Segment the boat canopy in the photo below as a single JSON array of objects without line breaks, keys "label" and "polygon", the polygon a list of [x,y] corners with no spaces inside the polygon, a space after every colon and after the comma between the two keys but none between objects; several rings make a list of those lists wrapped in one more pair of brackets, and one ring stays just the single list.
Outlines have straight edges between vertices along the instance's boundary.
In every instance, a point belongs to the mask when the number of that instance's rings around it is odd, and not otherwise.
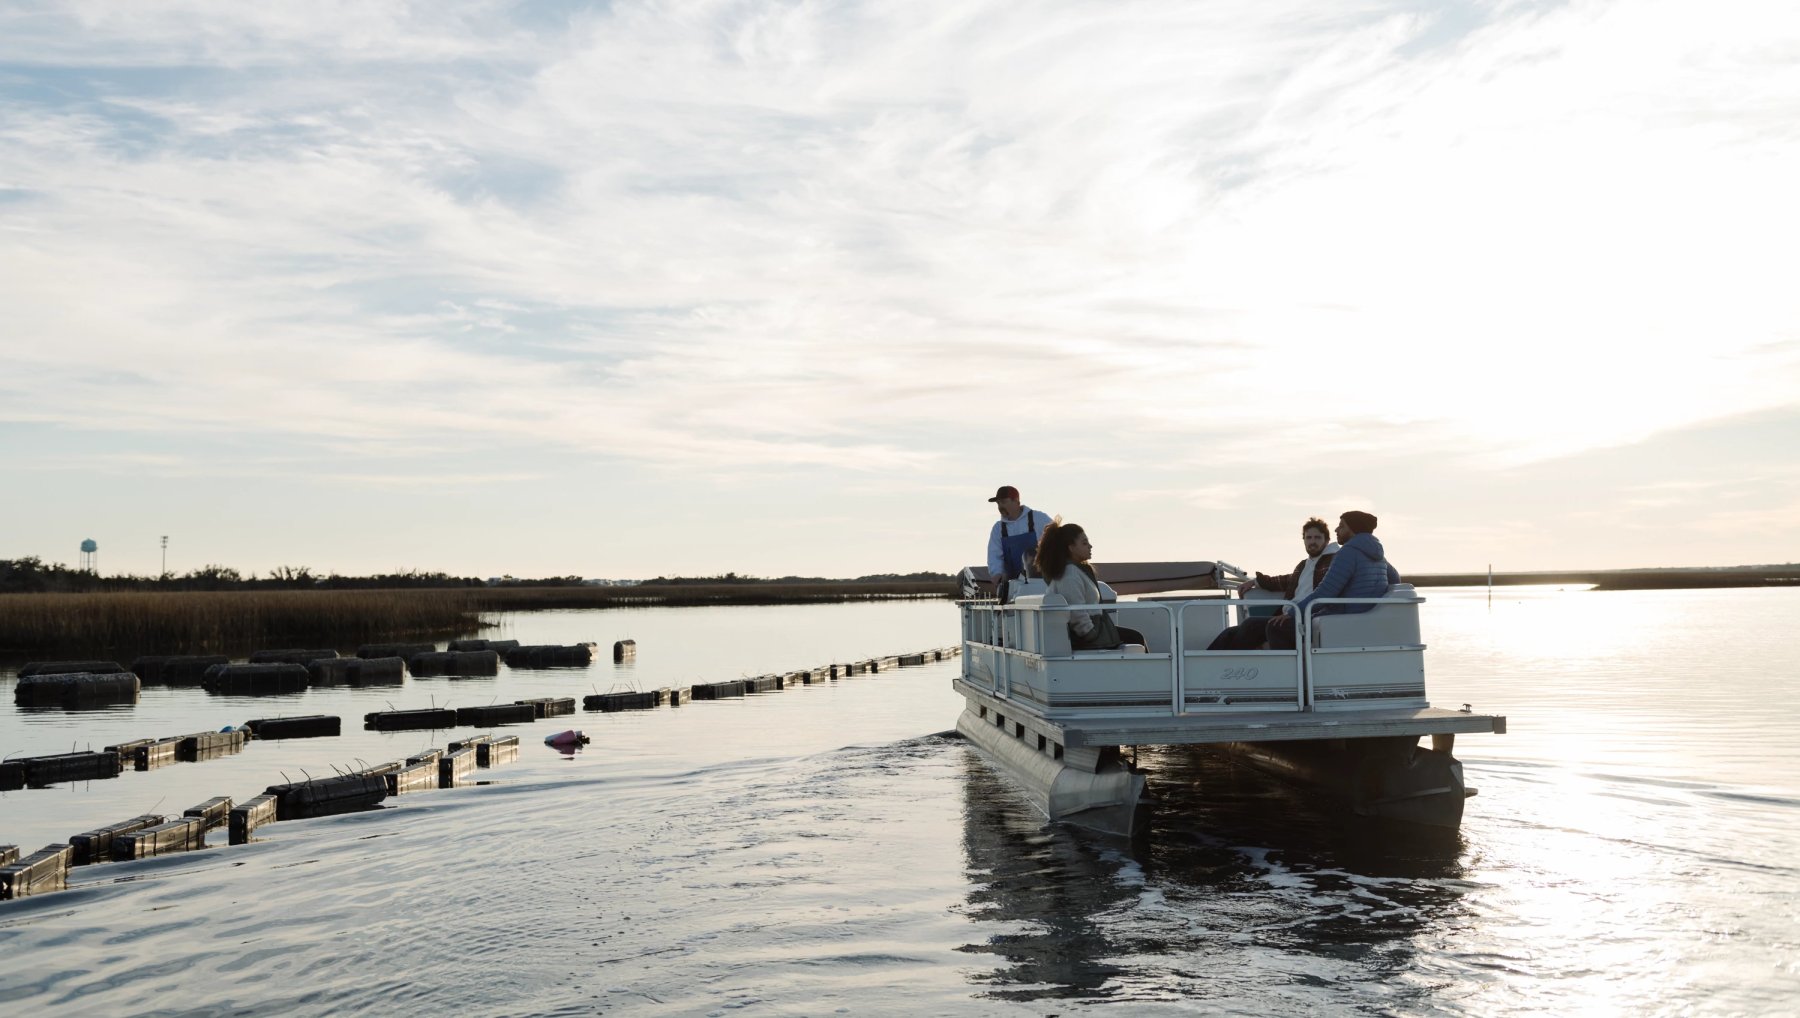
[{"label": "boat canopy", "polygon": [[[1234,567],[1214,561],[1187,561],[1183,562],[1138,562],[1094,563],[1095,574],[1118,594],[1141,594],[1188,590],[1218,590],[1243,577]],[[967,599],[991,597],[993,588],[987,567],[983,565],[968,566],[958,575],[963,596]]]}]

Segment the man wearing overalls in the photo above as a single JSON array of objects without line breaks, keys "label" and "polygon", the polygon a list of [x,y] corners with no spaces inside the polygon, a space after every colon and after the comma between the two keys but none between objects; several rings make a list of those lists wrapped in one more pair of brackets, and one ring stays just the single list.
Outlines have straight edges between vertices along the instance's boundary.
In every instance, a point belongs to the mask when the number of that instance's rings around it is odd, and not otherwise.
[{"label": "man wearing overalls", "polygon": [[1001,518],[993,526],[988,544],[987,565],[997,598],[1006,602],[1006,581],[1024,576],[1033,561],[1041,534],[1051,521],[1049,514],[1022,506],[1017,488],[1003,485],[989,501],[995,503]]}]

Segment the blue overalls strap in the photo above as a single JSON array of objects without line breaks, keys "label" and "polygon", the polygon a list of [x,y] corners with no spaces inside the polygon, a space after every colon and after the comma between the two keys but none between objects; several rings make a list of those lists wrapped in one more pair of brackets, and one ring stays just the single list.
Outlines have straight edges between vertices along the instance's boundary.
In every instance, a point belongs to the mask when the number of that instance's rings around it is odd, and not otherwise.
[{"label": "blue overalls strap", "polygon": [[1025,509],[1028,527],[1026,532],[1019,534],[1007,534],[1005,530],[1006,521],[1001,521],[1002,537],[1003,568],[1006,573],[1006,578],[1022,575],[1025,567],[1025,557],[1028,550],[1035,549],[1037,542],[1035,526],[1035,515],[1031,509]]}]

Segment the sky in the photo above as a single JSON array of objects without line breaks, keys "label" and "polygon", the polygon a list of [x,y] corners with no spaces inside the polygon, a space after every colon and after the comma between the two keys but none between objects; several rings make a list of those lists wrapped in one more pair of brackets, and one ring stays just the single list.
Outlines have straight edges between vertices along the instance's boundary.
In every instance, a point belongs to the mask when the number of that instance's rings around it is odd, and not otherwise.
[{"label": "sky", "polygon": [[1800,561],[1800,6],[1781,2],[1298,2],[1286,0],[901,0],[887,2],[436,0],[0,0],[0,557],[75,562],[82,539],[97,540],[100,572],[152,574],[200,567],[616,577],[725,573],[840,576],[959,568],[982,560],[998,484],[1089,530],[1098,561],[1219,559],[1267,572],[1292,568],[1304,519],[1367,509],[1401,572],[1728,565]]}]

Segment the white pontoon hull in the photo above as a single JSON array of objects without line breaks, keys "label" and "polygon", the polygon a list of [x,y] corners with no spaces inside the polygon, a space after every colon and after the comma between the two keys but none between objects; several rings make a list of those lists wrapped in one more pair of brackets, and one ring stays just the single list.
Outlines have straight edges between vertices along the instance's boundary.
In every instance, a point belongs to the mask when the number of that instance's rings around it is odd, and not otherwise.
[{"label": "white pontoon hull", "polygon": [[1020,789],[1048,819],[1093,829],[1104,833],[1130,837],[1138,831],[1144,803],[1145,775],[1130,770],[1116,752],[1100,758],[1093,769],[1077,769],[1036,748],[1033,742],[1018,737],[979,714],[972,704],[958,719],[957,730]]}]

